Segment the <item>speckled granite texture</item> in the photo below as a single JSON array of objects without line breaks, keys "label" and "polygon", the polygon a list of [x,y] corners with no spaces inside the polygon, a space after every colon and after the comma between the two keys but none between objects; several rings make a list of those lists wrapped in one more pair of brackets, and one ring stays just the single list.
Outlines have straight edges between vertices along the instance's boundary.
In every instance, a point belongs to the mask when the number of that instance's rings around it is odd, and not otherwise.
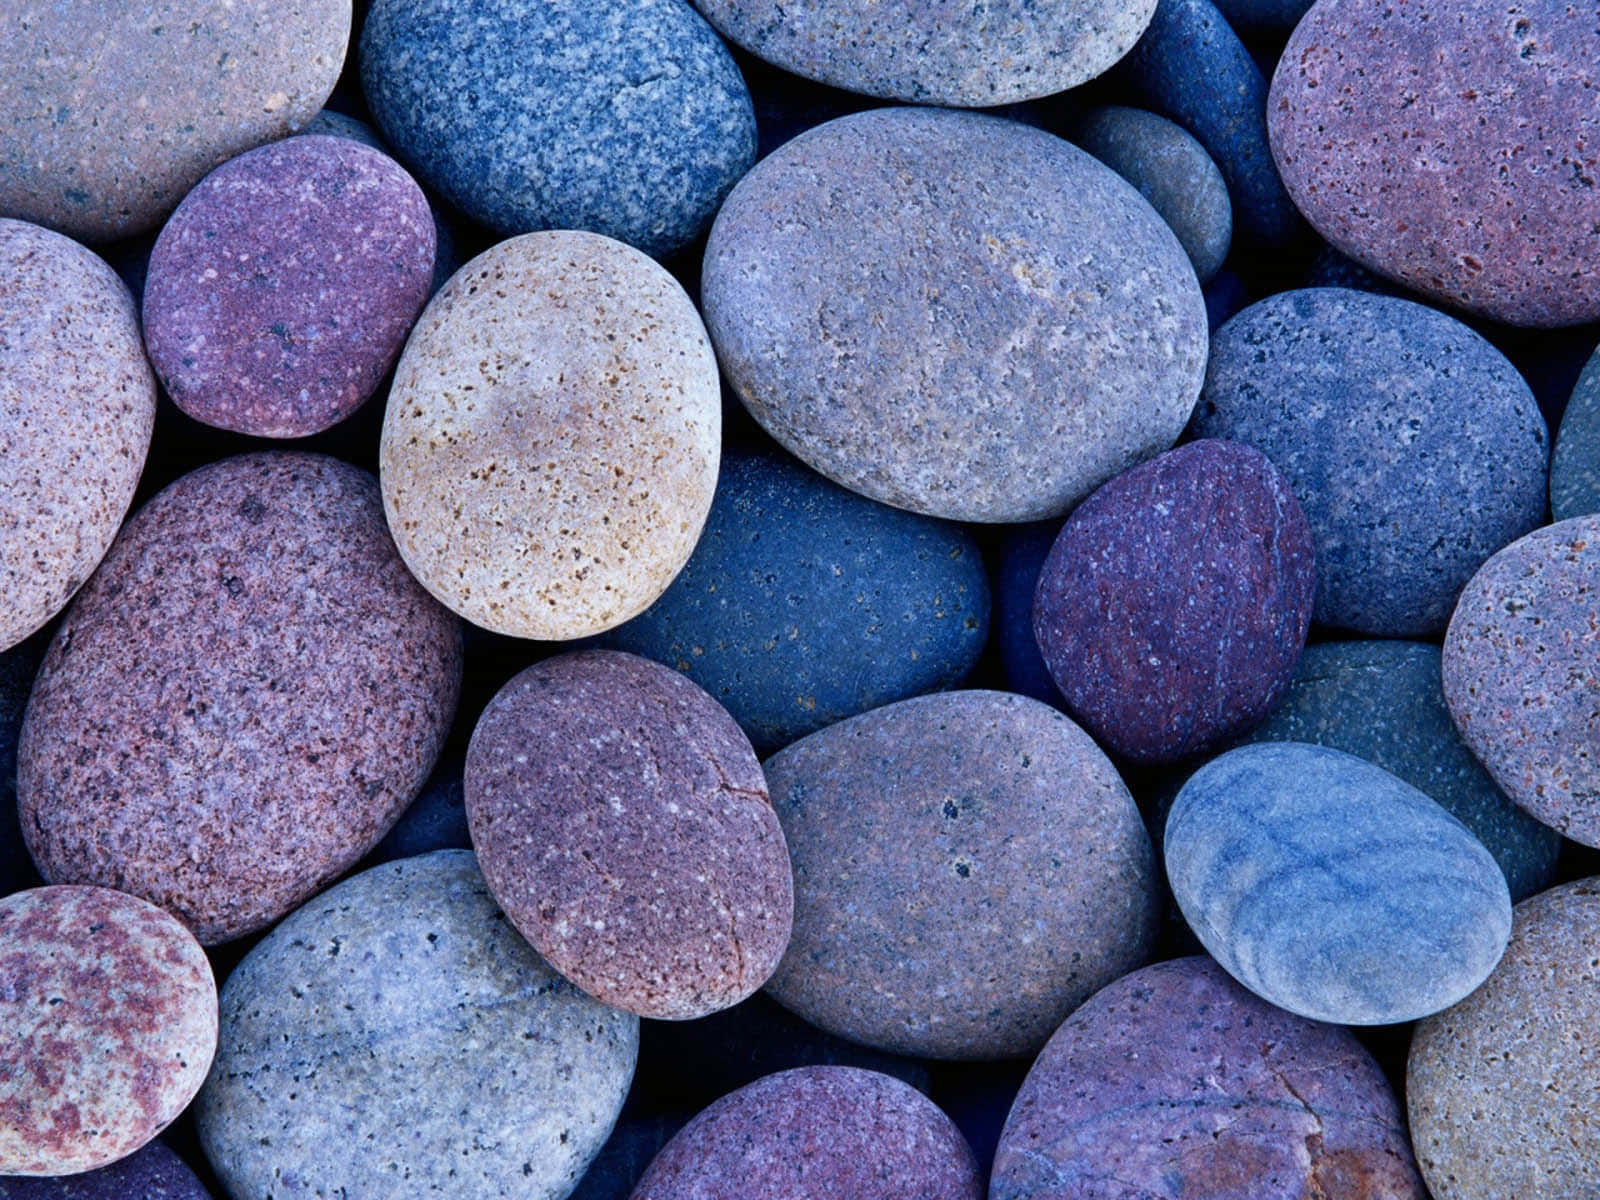
[{"label": "speckled granite texture", "polygon": [[1596,350],[1583,370],[1566,406],[1555,445],[1550,474],[1550,500],[1553,519],[1558,521],[1581,515],[1600,513],[1600,349]]},{"label": "speckled granite texture", "polygon": [[80,1174],[48,1178],[0,1177],[0,1200],[212,1200],[209,1192],[177,1155],[160,1142],[150,1142],[130,1156],[104,1168]]}]

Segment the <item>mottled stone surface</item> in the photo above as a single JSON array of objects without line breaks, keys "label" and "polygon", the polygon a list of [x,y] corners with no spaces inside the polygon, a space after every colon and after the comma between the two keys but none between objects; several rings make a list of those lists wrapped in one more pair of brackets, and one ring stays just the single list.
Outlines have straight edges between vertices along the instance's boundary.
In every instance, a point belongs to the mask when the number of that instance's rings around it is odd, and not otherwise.
[{"label": "mottled stone surface", "polygon": [[567,1195],[613,1127],[634,1070],[638,1019],[595,1002],[553,972],[513,930],[495,905],[468,851],[442,851],[373,868],[342,883],[285,919],[239,964],[223,988],[217,1065],[197,1100],[196,1121],[204,1152],[234,1200],[265,1200],[286,1195],[401,1200],[430,1196],[514,1200],[558,1200]]},{"label": "mottled stone surface", "polygon": [[8,34],[0,49],[0,215],[22,217],[89,241],[111,240],[153,230],[207,171],[244,150],[282,137],[304,125],[318,111],[340,74],[351,25],[351,0],[239,0],[198,9],[186,0],[149,0],[136,4],[104,4],[96,0],[23,0],[7,8]]},{"label": "mottled stone surface", "polygon": [[197,942],[175,919],[145,901],[107,888],[69,887],[34,888],[0,899],[0,1175],[53,1176],[96,1169],[134,1152],[178,1116],[202,1084],[216,1048],[218,1029],[217,995],[209,963]]},{"label": "mottled stone surface", "polygon": [[595,5],[579,0],[486,0],[467,6],[450,0],[373,0],[361,35],[361,81],[376,122],[404,160],[461,211],[505,235],[552,228],[588,230],[619,239],[657,257],[682,249],[704,231],[729,188],[755,161],[755,121],[749,94],[737,67],[713,29],[683,0],[638,0],[625,6]]},{"label": "mottled stone surface", "polygon": [[292,138],[242,154],[211,173],[184,198],[153,246],[143,298],[144,334],[151,362],[174,403],[195,419],[231,431],[282,439],[317,433],[346,418],[371,395],[394,360],[429,291],[435,250],[434,227],[425,198],[416,183],[388,156],[345,138],[317,135]]},{"label": "mottled stone surface", "polygon": [[1353,1025],[1398,1023],[1437,1012],[1467,995],[1486,978],[1505,947],[1512,921],[1506,880],[1492,856],[1461,823],[1428,797],[1379,767],[1339,751],[1300,743],[1270,743],[1241,747],[1210,762],[1185,783],[1165,824],[1164,853],[1171,890],[1186,919],[1206,950],[1242,984],[1275,1005],[1311,1019]]},{"label": "mottled stone surface", "polygon": [[20,738],[18,788],[24,836],[41,871],[51,882],[96,883],[143,895],[179,917],[206,943],[221,942],[268,925],[353,864],[383,836],[426,779],[453,716],[461,669],[460,626],[409,577],[384,529],[377,488],[369,474],[320,455],[272,452],[225,459],[182,477],[136,513],[58,628],[37,679]]},{"label": "mottled stone surface", "polygon": [[1048,133],[998,118],[942,110],[894,108],[869,111],[829,122],[785,144],[742,179],[717,217],[704,258],[702,303],[724,372],[755,418],[785,447],[835,482],[880,501],[927,514],[971,521],[1025,521],[1060,514],[1106,478],[1174,442],[1198,395],[1206,350],[1205,305],[1177,238],[1135,190],[1095,159]]},{"label": "mottled stone surface", "polygon": [[[134,300],[109,265],[65,237],[24,222],[0,218],[0,412],[6,415],[0,426],[0,651],[17,644],[59,612],[100,562],[129,506],[148,450],[156,408],[155,380],[144,357]],[[0,113],[5,112],[4,83],[0,81]]]},{"label": "mottled stone surface", "polygon": [[632,1200],[746,1200],[750,1197],[785,1197],[792,1200],[890,1200],[913,1195],[921,1200],[979,1200],[983,1190],[972,1152],[949,1118],[917,1091],[888,1076],[846,1067],[809,1067],[771,1075],[717,1101],[691,1121],[656,1157],[633,1193]]},{"label": "mottled stone surface", "polygon": [[18,740],[25,709],[41,654],[35,641],[0,653],[0,897],[36,883],[34,870],[21,834],[15,788]]},{"label": "mottled stone surface", "polygon": [[1463,738],[1509,797],[1538,820],[1584,845],[1600,846],[1600,619],[1600,514],[1573,518],[1537,530],[1493,556],[1465,587],[1445,637],[1443,660],[1444,695]]},{"label": "mottled stone surface", "polygon": [[1410,301],[1331,287],[1279,293],[1244,310],[1217,333],[1193,430],[1200,435],[1244,441],[1262,450],[1287,477],[1311,524],[1317,550],[1316,622],[1372,634],[1410,636],[1439,633],[1446,624],[1460,589],[1489,555],[1541,523],[1545,509],[1548,433],[1537,403],[1516,368],[1488,342],[1455,319]]},{"label": "mottled stone surface", "polygon": [[1188,957],[1145,967],[1104,988],[1068,1018],[1036,1061],[1011,1110],[996,1156],[989,1200],[1381,1200],[1426,1200],[1398,1105],[1377,1062],[1347,1030],[1299,1019],[1242,990],[1208,957]]},{"label": "mottled stone surface", "polygon": [[979,547],[960,527],[897,510],[850,493],[779,454],[730,452],[722,460],[716,496],[694,555],[666,592],[646,612],[608,635],[605,644],[655,659],[685,673],[727,708],[763,753],[848,717],[893,701],[960,684],[981,655],[989,633],[989,587]]},{"label": "mottled stone surface", "polygon": [[1037,1051],[1062,1018],[1093,991],[1146,960],[1155,932],[1157,887],[1148,835],[1126,789],[1102,751],[1068,718],[1038,701],[998,692],[964,691],[914,698],[852,718],[799,741],[767,761],[767,777],[793,860],[796,902],[793,938],[768,993],[812,1024],[864,1043],[905,1054],[948,1059],[1022,1058]]},{"label": "mottled stone surface", "polygon": [[0,1200],[213,1200],[203,1184],[175,1153],[159,1142],[149,1142],[134,1154],[111,1165],[81,1174],[46,1178],[0,1177]]},{"label": "mottled stone surface", "polygon": [[1600,513],[1600,350],[1596,350],[1583,370],[1564,411],[1554,449],[1550,473],[1550,503],[1553,520],[1558,521],[1581,515]]},{"label": "mottled stone surface", "polygon": [[1266,457],[1247,445],[1204,439],[1163,454],[1104,484],[1069,516],[1039,574],[1032,624],[1045,664],[1072,712],[1101,744],[1134,761],[1167,762],[1197,754],[1259,723],[1283,695],[1308,633],[1315,582],[1310,527],[1283,477]]},{"label": "mottled stone surface", "polygon": [[690,556],[713,498],[721,437],[721,398],[716,361],[698,313],[675,279],[639,251],[594,234],[563,231],[531,234],[500,243],[468,263],[428,305],[403,352],[389,396],[379,457],[386,515],[407,566],[437,599],[478,625],[514,636],[561,640],[596,634],[635,616],[659,596]]},{"label": "mottled stone surface", "polygon": [[1153,113],[1121,106],[1107,106],[1092,110],[1070,128],[1070,139],[1136,187],[1178,237],[1202,284],[1212,279],[1228,254],[1232,235],[1232,210],[1226,185],[1219,169],[1201,144],[1182,127]]},{"label": "mottled stone surface", "polygon": [[1422,1173],[1435,1200],[1496,1200],[1500,1197],[1582,1197],[1600,1190],[1600,1161],[1593,1151],[1600,1139],[1600,1056],[1595,1037],[1600,1024],[1600,975],[1595,948],[1600,942],[1600,880],[1570,882],[1529,899],[1517,906],[1512,937],[1503,959],[1484,985],[1458,1005],[1417,1025],[1411,1046],[1405,1085],[1412,1135]]},{"label": "mottled stone surface", "polygon": [[1295,29],[1279,61],[1267,105],[1272,149],[1294,201],[1322,236],[1357,262],[1445,303],[1518,325],[1562,326],[1600,319],[1600,257],[1594,253],[1600,210],[1600,107],[1594,100],[1600,77],[1593,6],[1554,0],[1319,0]]},{"label": "mottled stone surface", "polygon": [[437,765],[433,774],[415,799],[374,850],[372,856],[375,862],[390,861],[442,849],[471,849],[470,832],[465,810],[463,777],[464,763],[460,756],[452,756]]}]

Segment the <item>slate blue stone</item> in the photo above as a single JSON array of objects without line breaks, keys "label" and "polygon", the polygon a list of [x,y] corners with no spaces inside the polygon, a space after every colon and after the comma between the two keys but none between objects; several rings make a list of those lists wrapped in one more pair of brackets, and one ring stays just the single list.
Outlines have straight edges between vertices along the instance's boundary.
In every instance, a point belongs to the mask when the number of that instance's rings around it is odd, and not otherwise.
[{"label": "slate blue stone", "polygon": [[0,1177],[0,1200],[211,1200],[210,1193],[194,1173],[177,1154],[159,1141],[153,1141],[126,1157],[107,1166],[79,1174],[57,1177]]},{"label": "slate blue stone", "polygon": [[987,640],[990,596],[979,548],[960,526],[881,505],[843,489],[780,454],[727,453],[710,514],[695,553],[676,580],[648,611],[601,638],[601,644],[649,657],[684,672],[730,711],[759,751],[766,752],[839,720],[900,699],[957,686],[975,664]]},{"label": "slate blue stone", "polygon": [[17,742],[25,709],[40,658],[41,640],[36,636],[0,655],[0,896],[37,885],[39,880],[22,838],[19,822],[16,790]]},{"label": "slate blue stone", "polygon": [[993,606],[994,638],[1008,690],[1065,709],[1065,701],[1048,672],[1033,632],[1032,614],[1033,600],[1042,567],[1062,527],[1059,519],[1011,527],[1000,545],[993,580]]},{"label": "slate blue stone", "polygon": [[372,853],[369,865],[446,849],[472,849],[464,803],[463,779],[464,761],[459,755],[441,761],[420,793]]},{"label": "slate blue stone", "polygon": [[[627,1200],[655,1156],[692,1117],[693,1111],[676,1114],[631,1117],[626,1114],[621,1118],[577,1185],[565,1200]],[[685,1063],[685,1069],[694,1070],[693,1066]]]},{"label": "slate blue stone", "polygon": [[1561,421],[1553,455],[1550,480],[1550,497],[1553,521],[1600,512],[1600,349],[1597,349],[1586,365],[1572,393]]},{"label": "slate blue stone", "polygon": [[754,161],[756,132],[750,95],[728,51],[711,27],[684,0],[635,0],[623,6],[570,0],[373,0],[359,47],[363,88],[378,126],[405,163],[463,213],[505,235],[553,228],[595,231],[659,257],[681,250],[705,230],[725,194]]},{"label": "slate blue stone", "polygon": [[1249,304],[1249,293],[1243,281],[1232,270],[1224,269],[1217,273],[1204,290],[1209,330],[1213,333],[1235,315]]},{"label": "slate blue stone", "polygon": [[1247,36],[1259,34],[1288,34],[1311,6],[1314,0],[1218,0],[1217,7],[1234,29]]},{"label": "slate blue stone", "polygon": [[1340,751],[1299,743],[1262,743],[1229,751],[1198,771],[1179,793],[1166,824],[1164,851],[1169,880],[1178,906],[1206,950],[1241,984],[1275,1005],[1312,1019],[1355,1026],[1411,1021],[1443,1009],[1465,997],[1487,977],[1505,949],[1511,928],[1511,906],[1505,878],[1493,857],[1462,824],[1420,791],[1380,768]]}]

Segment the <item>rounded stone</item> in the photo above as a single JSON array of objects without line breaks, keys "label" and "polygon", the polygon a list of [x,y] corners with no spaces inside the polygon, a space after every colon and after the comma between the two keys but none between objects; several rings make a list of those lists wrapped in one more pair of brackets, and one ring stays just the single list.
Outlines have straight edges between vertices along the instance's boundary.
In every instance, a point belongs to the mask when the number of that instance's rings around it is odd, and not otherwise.
[{"label": "rounded stone", "polygon": [[1443,683],[1446,700],[1464,740],[1511,799],[1538,820],[1583,845],[1600,846],[1600,627],[1595,614],[1600,590],[1600,515],[1589,515],[1541,528],[1498,552],[1465,587],[1444,640]]},{"label": "rounded stone", "polygon": [[432,218],[420,188],[392,158],[345,137],[300,136],[248,152],[214,170],[187,195],[163,229],[151,254],[143,302],[145,339],[152,365],[178,408],[207,425],[256,436],[284,438],[315,434],[345,419],[376,390],[428,295],[436,246]]},{"label": "rounded stone", "polygon": [[1031,1068],[1002,1131],[990,1187],[989,1200],[1137,1200],[1158,1196],[1173,1200],[1356,1200],[1426,1200],[1398,1104],[1377,1062],[1348,1030],[1303,1020],[1268,1004],[1238,986],[1214,962],[1202,956],[1176,959],[1137,970],[1099,991],[1064,1022]]},{"label": "rounded stone", "polygon": [[1274,1005],[1314,1020],[1350,1025],[1390,1024],[1417,1019],[1452,1005],[1484,981],[1503,951],[1510,931],[1511,909],[1506,881],[1494,859],[1460,822],[1424,794],[1377,766],[1336,750],[1299,743],[1263,743],[1232,750],[1203,767],[1184,785],[1169,814],[1163,839],[1168,878],[1177,904],[1202,945],[1239,982]]},{"label": "rounded stone", "polygon": [[153,230],[208,171],[236,154],[296,131],[317,113],[339,77],[350,33],[352,0],[238,0],[199,11],[185,0],[105,5],[96,0],[24,0],[0,56],[0,213],[47,225],[84,241],[109,241]]},{"label": "rounded stone", "polygon": [[[0,340],[0,461],[0,652],[18,643],[57,615],[102,560],[131,502],[149,447],[156,409],[156,382],[144,357],[135,305],[126,287],[103,260],[67,238],[24,222],[0,218],[0,312],[6,314]],[[6,77],[0,47],[0,82]]]},{"label": "rounded stone", "polygon": [[767,778],[795,868],[794,937],[767,991],[790,1010],[823,1029],[878,1048],[922,1057],[971,1060],[1029,1056],[1037,1051],[1064,1016],[1094,991],[1147,959],[1156,933],[1157,883],[1149,837],[1129,794],[1104,753],[1068,718],[1038,701],[998,692],[964,691],[913,698],[849,719],[797,742],[767,761]]},{"label": "rounded stone", "polygon": [[698,1115],[659,1152],[632,1193],[632,1200],[739,1200],[759,1196],[781,1196],[793,1200],[886,1200],[913,1195],[921,1200],[980,1200],[983,1185],[971,1150],[951,1120],[922,1094],[890,1076],[849,1067],[817,1066],[772,1074],[720,1099]]},{"label": "rounded stone", "polygon": [[28,890],[0,899],[0,962],[5,973],[0,1002],[0,1176],[54,1176],[94,1170],[134,1153],[176,1118],[198,1091],[212,1062],[218,1035],[217,994],[209,963],[197,941],[174,918],[139,898],[98,887],[57,886]]},{"label": "rounded stone", "polygon": [[392,825],[428,776],[453,716],[461,670],[460,626],[409,577],[385,531],[375,480],[358,469],[322,456],[270,451],[226,459],[184,476],[146,504],[127,526],[52,638],[25,717],[19,751],[18,793],[24,834],[43,875],[52,882],[99,883],[141,895],[180,917],[208,945],[266,927],[355,863]]},{"label": "rounded stone", "polygon": [[236,968],[221,992],[222,1034],[215,1068],[195,1104],[200,1145],[231,1197],[350,1195],[379,1200],[472,1196],[490,1200],[558,1200],[569,1193],[612,1129],[633,1075],[638,1045],[638,1019],[595,1002],[554,973],[504,920],[467,851],[443,851],[382,865],[348,879],[282,921]]},{"label": "rounded stone", "polygon": [[500,243],[468,263],[427,306],[402,355],[391,388],[379,456],[386,515],[405,563],[434,597],[475,624],[512,636],[560,640],[598,634],[640,613],[660,595],[691,555],[714,495],[721,439],[720,383],[715,358],[694,304],[669,274],[638,251],[595,234],[561,231],[526,235]]},{"label": "rounded stone", "polygon": [[723,457],[717,491],[704,531],[689,562],[660,599],[643,614],[606,636],[606,644],[655,659],[688,675],[728,709],[759,751],[769,751],[840,720],[903,698],[959,685],[983,652],[989,629],[989,587],[979,549],[969,534],[957,526],[890,508],[848,492],[776,453],[730,453]]},{"label": "rounded stone", "polygon": [[1556,0],[1507,5],[1497,0],[1318,0],[1292,33],[1273,79],[1267,108],[1272,149],[1293,200],[1324,239],[1363,265],[1439,301],[1515,325],[1553,327],[1600,320],[1600,260],[1595,253],[1595,228],[1600,219],[1600,107],[1593,98],[1600,81],[1593,10]]},{"label": "rounded stone", "polygon": [[873,499],[929,515],[984,522],[1026,521],[1061,514],[1109,476],[1173,444],[1191,411],[1202,379],[1207,340],[1204,302],[1192,269],[1172,231],[1129,184],[1088,155],[1048,133],[999,118],[942,110],[892,107],[832,120],[783,145],[741,180],[717,217],[704,256],[702,302],[723,369],[753,416],[786,448],[836,482]]},{"label": "rounded stone", "polygon": [[46,1178],[0,1177],[0,1200],[213,1200],[203,1184],[175,1153],[160,1142],[149,1142],[134,1154],[106,1167],[80,1174]]},{"label": "rounded stone", "polygon": [[1372,634],[1402,637],[1435,634],[1443,630],[1461,588],[1490,554],[1542,523],[1545,504],[1549,436],[1538,405],[1516,368],[1488,342],[1455,319],[1407,300],[1325,287],[1280,293],[1246,309],[1218,331],[1193,429],[1200,436],[1232,439],[1258,447],[1284,473],[1310,521],[1317,552],[1316,622]]},{"label": "rounded stone", "polygon": [[756,133],[752,102],[740,72],[714,30],[683,0],[639,0],[624,6],[594,5],[578,0],[485,0],[466,6],[450,0],[373,0],[361,37],[361,79],[373,116],[389,141],[426,182],[467,215],[507,236],[551,228],[600,232],[658,257],[683,249],[703,233],[727,192],[755,159]]},{"label": "rounded stone", "polygon": [[1550,502],[1553,520],[1559,521],[1578,516],[1600,513],[1600,349],[1596,349],[1581,374],[1564,410],[1555,444],[1550,471]]}]

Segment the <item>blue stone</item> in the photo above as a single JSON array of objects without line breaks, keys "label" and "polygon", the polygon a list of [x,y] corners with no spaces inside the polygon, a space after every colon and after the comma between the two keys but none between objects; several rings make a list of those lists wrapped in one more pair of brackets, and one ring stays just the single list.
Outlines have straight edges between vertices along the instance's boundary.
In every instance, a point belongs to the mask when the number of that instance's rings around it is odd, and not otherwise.
[{"label": "blue stone", "polygon": [[1291,31],[1312,5],[1313,0],[1217,0],[1217,7],[1233,28],[1246,35],[1284,35]]},{"label": "blue stone", "polygon": [[472,844],[464,804],[463,777],[464,763],[461,757],[455,756],[441,761],[420,793],[372,853],[368,866],[445,849],[472,849]]},{"label": "blue stone", "polygon": [[1597,349],[1586,365],[1572,393],[1562,418],[1553,456],[1550,480],[1550,500],[1554,521],[1600,512],[1600,349]]},{"label": "blue stone", "polygon": [[1008,690],[1065,709],[1066,702],[1050,675],[1033,632],[1033,602],[1042,567],[1061,530],[1062,522],[1058,519],[1011,527],[999,547],[998,560],[993,580],[993,603],[995,642]]}]

